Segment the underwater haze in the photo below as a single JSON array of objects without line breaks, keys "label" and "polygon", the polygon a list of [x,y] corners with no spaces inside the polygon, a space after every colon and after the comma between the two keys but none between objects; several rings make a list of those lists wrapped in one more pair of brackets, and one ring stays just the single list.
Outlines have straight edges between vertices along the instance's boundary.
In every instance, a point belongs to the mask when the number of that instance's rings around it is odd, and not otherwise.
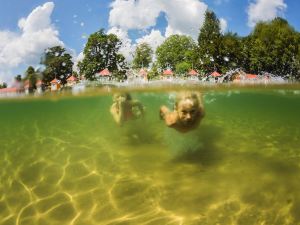
[{"label": "underwater haze", "polygon": [[296,225],[300,223],[300,91],[285,89],[266,89],[253,90],[236,88],[232,90],[207,90],[202,93],[206,115],[198,128],[190,132],[182,133],[167,127],[163,121],[159,119],[159,109],[162,104],[172,107],[176,90],[159,92],[155,91],[131,92],[132,97],[143,103],[146,112],[144,118],[126,122],[121,127],[115,123],[109,111],[112,101],[112,94],[99,94],[78,96],[0,100],[0,125],[1,129],[0,146],[0,224],[5,225],[129,225],[133,224],[142,225],[209,225],[213,224],[232,225],[252,225],[256,224],[273,225]]}]

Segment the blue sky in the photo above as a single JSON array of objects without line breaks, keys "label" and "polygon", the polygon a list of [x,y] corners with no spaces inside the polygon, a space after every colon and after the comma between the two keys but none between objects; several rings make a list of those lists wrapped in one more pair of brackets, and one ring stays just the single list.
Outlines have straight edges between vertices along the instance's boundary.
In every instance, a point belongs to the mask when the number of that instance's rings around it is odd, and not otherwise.
[{"label": "blue sky", "polygon": [[204,13],[207,8],[212,9],[217,15],[222,23],[222,30],[236,32],[242,36],[248,35],[252,30],[256,22],[263,20],[270,20],[277,16],[281,16],[287,19],[296,30],[300,31],[300,1],[294,0],[167,0],[80,0],[54,0],[50,1],[40,0],[0,0],[0,82],[8,81],[18,73],[22,73],[30,65],[38,66],[40,57],[45,48],[60,44],[67,48],[72,53],[75,62],[82,58],[82,51],[89,35],[103,27],[107,32],[117,34],[125,44],[121,51],[130,62],[136,43],[147,41],[154,49],[168,36],[176,33],[189,35],[196,38],[204,18]]}]

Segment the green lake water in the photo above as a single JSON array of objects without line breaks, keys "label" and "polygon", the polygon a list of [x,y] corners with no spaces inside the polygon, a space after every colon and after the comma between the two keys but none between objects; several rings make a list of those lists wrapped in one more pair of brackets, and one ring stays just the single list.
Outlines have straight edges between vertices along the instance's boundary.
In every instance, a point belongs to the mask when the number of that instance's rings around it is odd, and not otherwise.
[{"label": "green lake water", "polygon": [[132,97],[142,102],[146,109],[145,117],[134,121],[129,121],[120,127],[116,125],[109,111],[112,101],[111,94],[97,94],[90,96],[58,97],[0,100],[0,225],[110,225],[114,224],[181,225],[233,225],[295,225],[300,224],[300,91],[268,89],[262,90],[207,90],[202,93],[206,114],[198,129],[187,133],[180,133],[166,126],[159,118],[159,107],[164,104],[171,107],[175,92],[131,92]]}]

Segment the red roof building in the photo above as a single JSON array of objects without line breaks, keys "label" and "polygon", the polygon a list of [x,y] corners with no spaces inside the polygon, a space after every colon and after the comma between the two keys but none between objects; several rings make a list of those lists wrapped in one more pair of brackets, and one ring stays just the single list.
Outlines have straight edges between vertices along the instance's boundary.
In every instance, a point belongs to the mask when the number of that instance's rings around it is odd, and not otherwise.
[{"label": "red roof building", "polygon": [[77,82],[77,78],[73,75],[71,75],[67,80],[67,86],[72,86],[76,84]]},{"label": "red roof building", "polygon": [[173,74],[172,70],[170,69],[166,69],[165,71],[164,69],[163,75],[167,75],[172,76]]},{"label": "red roof building", "polygon": [[214,77],[218,77],[222,75],[216,71],[215,71],[210,74],[210,75]]},{"label": "red roof building", "polygon": [[55,91],[60,90],[60,81],[55,78],[56,79],[54,79],[50,82],[51,84],[51,91]]},{"label": "red roof building", "polygon": [[192,69],[192,70],[189,71],[188,75],[193,76],[198,76],[199,75],[196,71]]},{"label": "red roof building", "polygon": [[103,70],[98,74],[101,76],[110,76],[111,74],[111,73],[107,68]]},{"label": "red roof building", "polygon": [[246,74],[246,78],[249,79],[256,79],[257,77],[257,75],[253,74]]},{"label": "red roof building", "polygon": [[27,79],[24,83],[24,87],[25,89],[29,89],[31,86],[29,79],[28,81]]},{"label": "red roof building", "polygon": [[77,81],[77,78],[73,75],[71,75],[67,80],[68,82],[72,82]]},{"label": "red roof building", "polygon": [[140,75],[146,77],[147,77],[147,73],[148,74],[146,70],[145,69],[141,69],[139,72]]},{"label": "red roof building", "polygon": [[58,84],[59,82],[56,78],[51,81],[49,82],[52,84]]},{"label": "red roof building", "polygon": [[41,80],[37,80],[36,85],[36,86],[40,86],[43,85],[43,81]]},{"label": "red roof building", "polygon": [[13,87],[9,88],[4,88],[0,89],[0,93],[14,93],[18,92],[18,89],[16,87]]}]

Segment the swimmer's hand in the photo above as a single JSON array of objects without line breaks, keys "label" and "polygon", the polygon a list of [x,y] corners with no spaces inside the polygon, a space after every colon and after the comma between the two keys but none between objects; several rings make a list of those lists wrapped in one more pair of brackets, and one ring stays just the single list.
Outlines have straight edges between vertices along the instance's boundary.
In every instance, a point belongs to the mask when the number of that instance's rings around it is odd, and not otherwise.
[{"label": "swimmer's hand", "polygon": [[165,120],[171,112],[170,112],[169,108],[168,108],[165,106],[161,106],[159,113],[160,115],[160,119]]},{"label": "swimmer's hand", "polygon": [[162,121],[165,117],[166,113],[170,112],[169,111],[169,109],[165,106],[161,106],[159,113],[159,116]]}]

